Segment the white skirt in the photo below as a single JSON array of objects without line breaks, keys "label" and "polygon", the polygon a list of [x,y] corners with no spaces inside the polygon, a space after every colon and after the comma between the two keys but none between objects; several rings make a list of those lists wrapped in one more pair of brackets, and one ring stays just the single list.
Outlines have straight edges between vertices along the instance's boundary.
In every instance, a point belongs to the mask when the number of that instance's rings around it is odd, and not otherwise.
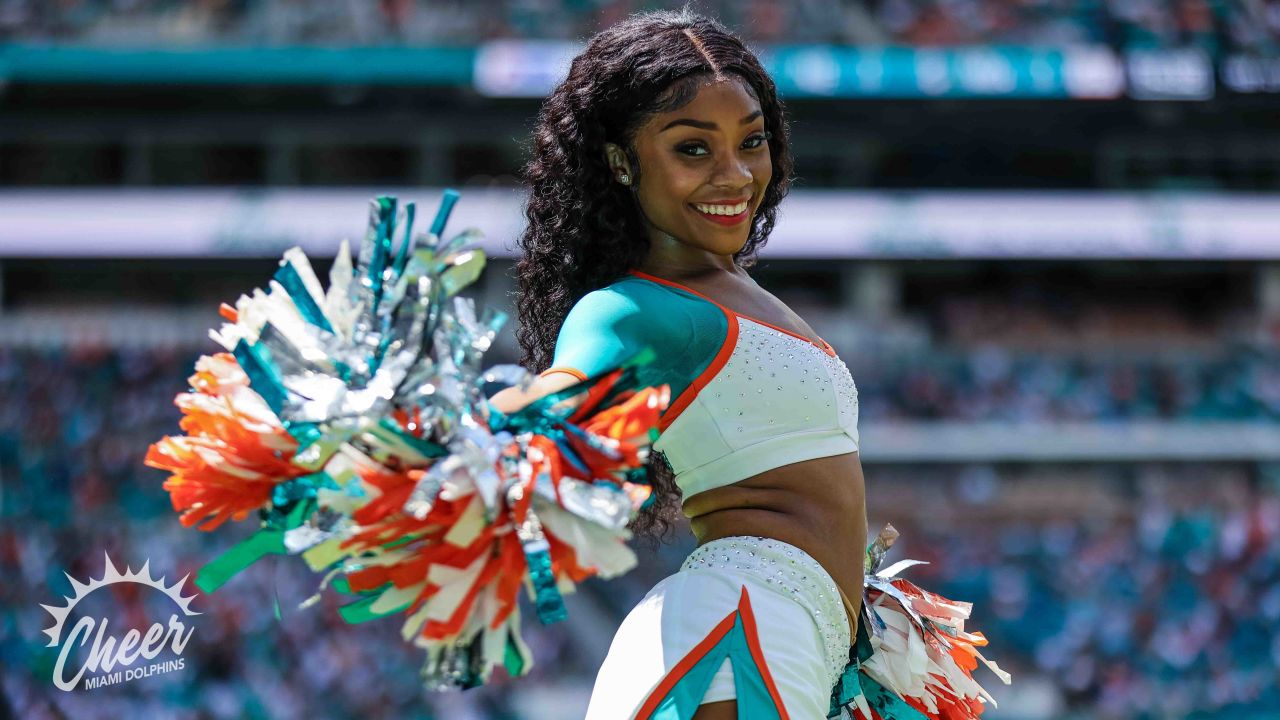
[{"label": "white skirt", "polygon": [[817,561],[799,548],[779,540],[750,536],[737,536],[712,541],[692,551],[678,572],[661,580],[627,616],[616,634],[595,682],[586,720],[687,720],[700,704],[737,699],[739,718],[817,720],[827,718],[833,688],[849,662],[850,636],[848,617],[837,585]]}]

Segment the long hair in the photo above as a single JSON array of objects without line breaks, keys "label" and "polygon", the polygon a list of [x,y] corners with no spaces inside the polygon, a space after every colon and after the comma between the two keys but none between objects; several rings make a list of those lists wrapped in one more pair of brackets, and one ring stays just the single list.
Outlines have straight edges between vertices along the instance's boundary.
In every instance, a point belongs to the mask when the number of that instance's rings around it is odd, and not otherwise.
[{"label": "long hair", "polygon": [[[533,132],[531,157],[523,172],[530,191],[525,209],[528,224],[519,241],[523,254],[516,264],[518,329],[515,336],[522,349],[521,365],[535,373],[549,368],[558,331],[572,306],[587,292],[606,286],[642,263],[648,252],[648,236],[632,189],[643,174],[634,150],[635,133],[652,115],[677,109],[695,98],[700,79],[737,77],[744,80],[760,104],[767,132],[773,173],[751,225],[747,241],[733,258],[738,267],[751,268],[774,226],[778,206],[790,187],[792,167],[786,118],[773,81],[742,41],[713,19],[685,10],[637,13],[595,35],[572,62],[566,79],[544,100]],[[630,526],[635,533],[654,541],[665,536],[679,517],[681,497],[669,464],[660,452],[652,452],[647,469],[655,499]],[[631,188],[616,183],[605,156],[604,143],[615,142],[627,152],[633,178]]]}]

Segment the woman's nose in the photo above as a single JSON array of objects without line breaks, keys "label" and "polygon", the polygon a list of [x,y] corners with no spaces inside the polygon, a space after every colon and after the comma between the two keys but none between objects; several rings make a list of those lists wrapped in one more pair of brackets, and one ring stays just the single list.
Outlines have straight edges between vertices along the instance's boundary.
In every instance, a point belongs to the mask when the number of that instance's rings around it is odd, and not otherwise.
[{"label": "woman's nose", "polygon": [[746,158],[736,154],[729,154],[722,159],[714,169],[713,184],[717,186],[736,189],[750,183],[753,178],[753,174]]}]

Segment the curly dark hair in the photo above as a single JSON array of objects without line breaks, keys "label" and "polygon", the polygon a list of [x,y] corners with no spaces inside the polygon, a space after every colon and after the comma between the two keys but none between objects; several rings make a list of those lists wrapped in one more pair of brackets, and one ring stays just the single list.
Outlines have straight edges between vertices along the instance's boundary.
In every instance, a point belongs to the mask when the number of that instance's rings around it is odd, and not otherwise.
[{"label": "curly dark hair", "polygon": [[[766,129],[773,173],[754,218],[747,241],[732,259],[740,268],[752,267],[774,226],[777,210],[793,179],[786,116],[772,79],[744,42],[714,20],[686,9],[679,11],[654,11],[635,14],[592,37],[571,65],[566,79],[543,102],[532,137],[531,157],[523,172],[530,191],[525,209],[528,224],[519,241],[523,254],[516,264],[518,329],[515,336],[523,351],[520,364],[535,373],[549,368],[559,330],[571,307],[588,292],[606,286],[642,263],[648,252],[648,238],[633,191],[642,173],[633,145],[636,131],[650,116],[682,107],[696,96],[701,79],[741,77],[760,104]],[[656,545],[679,518],[681,496],[669,464],[660,452],[652,452],[647,468],[655,499],[631,524],[632,531]],[[630,188],[614,182],[604,151],[606,141],[625,148],[634,180]]]}]

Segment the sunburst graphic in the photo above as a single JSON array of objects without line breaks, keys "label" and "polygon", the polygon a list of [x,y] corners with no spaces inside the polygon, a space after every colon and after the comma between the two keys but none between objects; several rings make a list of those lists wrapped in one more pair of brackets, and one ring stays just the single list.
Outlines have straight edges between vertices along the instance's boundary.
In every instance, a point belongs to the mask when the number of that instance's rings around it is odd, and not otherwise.
[{"label": "sunburst graphic", "polygon": [[167,595],[188,617],[203,614],[190,609],[189,604],[197,595],[182,597],[183,586],[189,575],[185,575],[172,586],[165,586],[163,576],[158,579],[151,578],[148,559],[138,571],[131,571],[126,564],[126,572],[122,574],[113,564],[108,554],[104,550],[105,568],[103,577],[99,579],[92,579],[87,583],[82,583],[68,573],[64,572],[73,587],[73,596],[63,596],[69,602],[64,606],[40,605],[54,617],[54,625],[44,631],[51,639],[46,647],[54,647],[58,644],[65,620],[77,603],[90,593],[98,588],[123,582],[133,582],[151,587]]}]

